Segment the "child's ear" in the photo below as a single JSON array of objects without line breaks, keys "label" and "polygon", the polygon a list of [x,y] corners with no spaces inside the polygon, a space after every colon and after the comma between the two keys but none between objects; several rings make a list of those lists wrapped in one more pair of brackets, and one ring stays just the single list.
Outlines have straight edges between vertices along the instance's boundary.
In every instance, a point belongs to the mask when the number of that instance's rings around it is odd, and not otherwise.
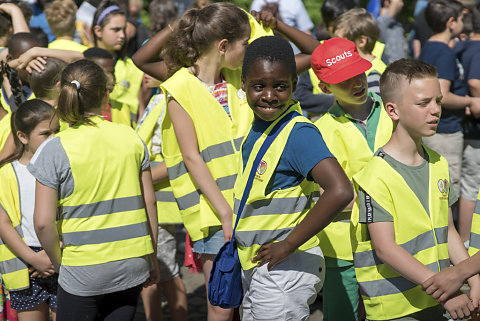
[{"label": "child's ear", "polygon": [[298,77],[293,77],[292,84],[292,93],[295,92],[297,84]]},{"label": "child's ear", "polygon": [[101,38],[101,32],[102,28],[98,25],[96,25],[95,27],[94,25],[93,32],[94,32],[96,37],[99,38]]},{"label": "child's ear", "polygon": [[452,29],[454,24],[455,24],[457,20],[453,17],[451,17],[447,20],[446,25],[446,29],[447,27],[450,31]]},{"label": "child's ear", "polygon": [[355,41],[355,43],[357,47],[359,50],[363,50],[365,47],[367,43],[367,37],[364,35],[360,35]]},{"label": "child's ear", "polygon": [[328,86],[325,82],[321,81],[320,81],[318,85],[318,86],[321,90],[323,93],[327,94],[331,94],[331,92],[328,88]]},{"label": "child's ear", "polygon": [[19,139],[23,145],[26,145],[28,142],[28,136],[24,133],[20,131],[16,131],[18,132],[16,134]]},{"label": "child's ear", "polygon": [[397,105],[393,102],[388,102],[384,104],[384,107],[389,117],[394,121],[400,120],[399,119],[399,115]]},{"label": "child's ear", "polygon": [[217,47],[219,51],[221,54],[225,54],[226,51],[229,43],[227,39],[223,39],[218,42]]}]

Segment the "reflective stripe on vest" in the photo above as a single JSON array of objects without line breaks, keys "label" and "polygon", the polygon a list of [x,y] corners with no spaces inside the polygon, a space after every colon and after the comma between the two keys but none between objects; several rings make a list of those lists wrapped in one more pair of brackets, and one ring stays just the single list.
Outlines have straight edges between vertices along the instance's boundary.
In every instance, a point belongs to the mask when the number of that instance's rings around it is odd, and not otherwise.
[{"label": "reflective stripe on vest", "polygon": [[[233,207],[233,188],[237,174],[239,157],[239,147],[253,120],[253,114],[246,101],[246,94],[241,90],[240,71],[221,70],[227,82],[228,103],[232,119],[230,119],[222,107],[200,81],[186,69],[182,68],[161,85],[162,90],[172,96],[183,108],[189,115],[194,124],[200,153],[227,202]],[[193,241],[201,239],[208,235],[208,228],[212,226],[220,226],[221,222],[210,203],[201,193],[188,170],[184,162],[169,115],[166,113],[162,126],[162,150],[166,163],[171,186],[184,223]],[[202,100],[202,104],[197,103]]]},{"label": "reflective stripe on vest", "polygon": [[[337,117],[330,113],[327,113],[314,123],[319,129],[326,144],[329,149],[336,158],[350,180],[354,174],[358,173],[372,157],[373,153],[370,149],[366,139],[355,125],[344,115]],[[325,256],[347,260],[353,260],[351,243],[346,240],[350,234],[350,215],[351,211],[344,211],[319,234],[320,241],[320,245]],[[384,109],[383,105],[376,108],[381,108],[379,122],[376,131],[374,149],[375,151],[387,143],[391,136],[393,125],[392,121]],[[381,100],[375,94],[376,99]]]},{"label": "reflective stripe on vest", "polygon": [[468,252],[470,256],[472,256],[477,253],[480,249],[480,192],[479,192],[475,206],[474,213],[473,213],[471,230],[470,237],[470,242]]},{"label": "reflective stripe on vest", "polygon": [[[448,236],[448,192],[449,180],[448,165],[444,158],[425,147],[429,157],[429,215],[413,192],[401,176],[380,157],[373,157],[367,164],[362,171],[353,176],[354,186],[358,193],[359,186],[383,208],[392,215],[396,243],[418,260],[433,271],[438,272],[450,265],[447,240]],[[425,294],[419,285],[414,284],[401,276],[378,258],[368,235],[367,224],[359,223],[358,198],[352,211],[352,228],[351,233],[356,276],[361,290],[368,319],[377,320],[384,320],[402,317],[438,304],[432,297]]]},{"label": "reflective stripe on vest", "polygon": [[[234,190],[235,197],[234,222],[237,215],[241,215],[235,234],[235,238],[238,248],[238,253],[243,269],[248,270],[255,267],[257,263],[252,263],[251,259],[264,243],[284,240],[306,215],[318,199],[319,191],[315,182],[304,179],[299,185],[281,190],[275,190],[265,196],[265,191],[273,175],[282,155],[290,133],[296,123],[309,123],[309,120],[299,115],[291,119],[276,138],[263,157],[261,164],[263,164],[262,171],[258,170],[252,185],[249,195],[242,213],[238,213],[238,209],[254,159],[268,134],[281,119],[290,112],[298,109],[298,104],[292,106],[280,117],[271,124],[254,144],[244,170],[242,160],[239,165],[241,175],[236,182]],[[315,236],[297,249],[303,251],[318,245],[318,238]]]},{"label": "reflective stripe on vest", "polygon": [[[68,158],[75,187],[71,195],[59,200],[58,204],[63,208],[59,228],[63,243],[62,265],[75,266],[85,266],[143,256],[153,252],[152,244],[147,225],[147,219],[140,187],[139,175],[144,154],[144,148],[140,138],[129,127],[109,122],[98,117],[92,117],[95,127],[80,123],[57,134]],[[122,144],[112,144],[118,141]]]},{"label": "reflective stripe on vest", "polygon": [[[145,143],[150,153],[151,167],[152,171],[156,167],[164,163],[164,159],[162,154],[152,154],[152,138],[158,124],[161,123],[165,115],[166,110],[165,105],[165,100],[163,99],[157,100],[162,95],[157,95],[152,97],[149,104],[157,102],[146,116],[142,123],[137,129],[137,133]],[[172,188],[168,179],[160,183],[154,184],[154,188],[157,202],[158,224],[166,224],[183,223],[179,210],[174,197]]]},{"label": "reflective stripe on vest", "polygon": [[[20,224],[21,218],[19,188],[14,168],[10,162],[0,168],[0,207],[8,216],[17,233],[21,236],[24,242],[23,231]],[[29,287],[29,275],[27,265],[11,251],[9,247],[0,239],[0,273],[5,285],[8,290],[21,290]]]}]

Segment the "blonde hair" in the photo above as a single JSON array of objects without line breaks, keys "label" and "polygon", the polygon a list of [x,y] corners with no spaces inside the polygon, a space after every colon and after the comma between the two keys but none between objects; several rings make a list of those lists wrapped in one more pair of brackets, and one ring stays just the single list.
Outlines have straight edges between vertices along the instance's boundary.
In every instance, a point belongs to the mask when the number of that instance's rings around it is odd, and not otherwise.
[{"label": "blonde hair", "polygon": [[75,27],[77,6],[72,0],[56,0],[45,8],[44,12],[48,23],[53,33],[57,36],[73,36],[75,31]]},{"label": "blonde hair", "polygon": [[375,20],[372,15],[367,12],[364,8],[354,8],[344,13],[337,18],[334,23],[334,32],[337,30],[341,30],[344,32],[343,37],[353,42],[354,42],[362,36],[365,36],[367,40],[365,47],[360,49],[368,53],[371,53],[379,36],[379,29]]}]

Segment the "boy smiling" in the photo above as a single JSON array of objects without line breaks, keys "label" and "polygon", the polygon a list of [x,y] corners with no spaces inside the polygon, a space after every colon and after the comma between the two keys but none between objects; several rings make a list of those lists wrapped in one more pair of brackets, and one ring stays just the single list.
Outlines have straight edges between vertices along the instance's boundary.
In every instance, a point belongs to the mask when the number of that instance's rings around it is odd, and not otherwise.
[{"label": "boy smiling", "polygon": [[[295,61],[292,49],[287,41],[278,37],[262,37],[251,43],[247,49],[242,70],[242,87],[246,93],[248,103],[256,115],[251,130],[242,146],[242,167],[234,187],[235,203],[234,214],[241,215],[235,234],[239,257],[243,269],[242,278],[244,294],[243,304],[243,320],[256,320],[260,318],[290,320],[306,320],[309,316],[309,304],[314,300],[323,280],[321,273],[323,258],[316,236],[353,197],[351,186],[341,168],[326,146],[317,128],[309,121],[298,113],[299,103],[291,99],[296,84]],[[286,124],[263,156],[257,169],[252,168],[253,162],[267,136],[273,132],[276,125],[282,122]],[[238,213],[239,201],[244,193],[248,177],[252,169],[257,171],[243,211]],[[319,198],[317,183],[326,191]]]}]

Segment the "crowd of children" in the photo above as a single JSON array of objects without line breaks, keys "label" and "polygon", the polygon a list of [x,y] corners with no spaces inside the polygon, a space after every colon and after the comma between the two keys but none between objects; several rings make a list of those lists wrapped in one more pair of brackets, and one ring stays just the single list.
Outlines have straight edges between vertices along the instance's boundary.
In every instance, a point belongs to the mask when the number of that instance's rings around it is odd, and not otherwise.
[{"label": "crowd of children", "polygon": [[[207,303],[208,320],[309,320],[310,306],[323,286],[323,321],[446,320],[479,316],[480,298],[480,136],[480,63],[480,9],[455,0],[430,0],[421,13],[432,35],[414,50],[419,59],[408,59],[403,28],[396,19],[403,6],[402,0],[382,0],[378,19],[352,1],[325,0],[321,9],[325,28],[316,28],[316,37],[287,23],[285,2],[257,4],[258,11],[248,12],[231,3],[199,1],[179,16],[173,0],[155,0],[150,4],[151,34],[144,42],[146,27],[139,23],[136,4],[108,0],[83,2],[79,8],[73,0],[55,0],[45,6],[43,18],[51,36],[29,27],[31,11],[25,4],[0,3],[0,83],[0,320],[133,320],[141,296],[147,320],[162,320],[162,294],[166,299],[173,320],[188,320],[187,295],[176,258],[175,228],[183,224],[207,284],[217,252],[233,235],[242,269],[243,301],[239,312]],[[459,290],[468,282],[468,295]]]}]

